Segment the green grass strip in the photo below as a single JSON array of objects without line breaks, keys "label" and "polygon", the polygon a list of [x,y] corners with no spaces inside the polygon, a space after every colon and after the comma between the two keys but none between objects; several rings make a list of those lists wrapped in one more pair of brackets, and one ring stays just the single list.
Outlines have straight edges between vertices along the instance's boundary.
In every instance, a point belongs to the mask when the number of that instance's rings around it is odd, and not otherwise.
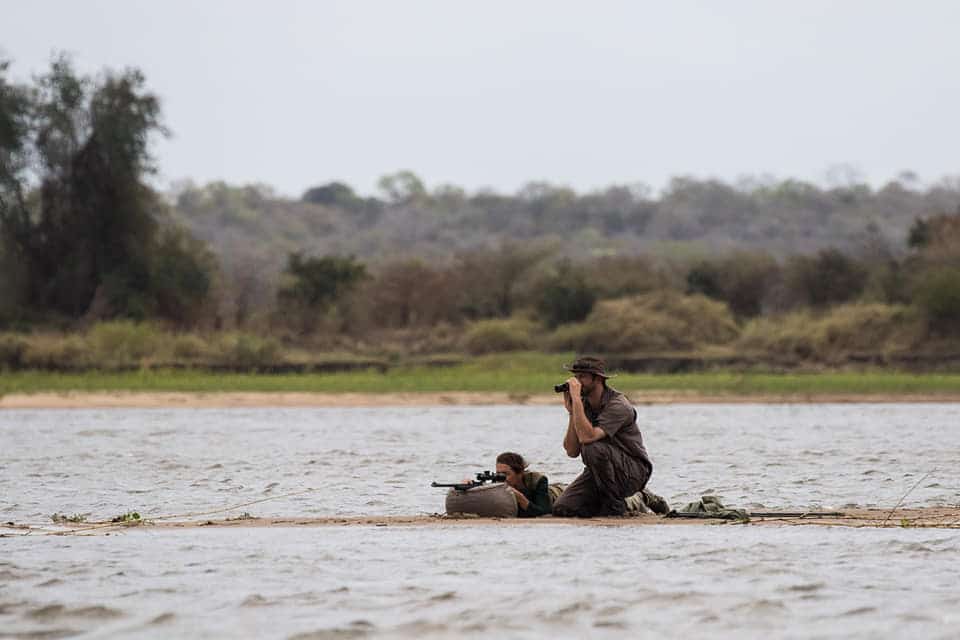
[{"label": "green grass strip", "polygon": [[[67,374],[40,372],[7,372],[0,375],[0,394],[79,391],[96,392],[326,392],[330,393],[447,392],[502,392],[524,394],[551,393],[553,385],[566,379],[561,365],[572,358],[546,354],[524,353],[481,357],[453,367],[397,367],[383,374],[373,370],[325,374],[220,374],[198,371],[146,370],[122,373],[94,372]],[[620,390],[642,392],[674,392],[710,395],[789,395],[869,394],[886,395],[960,394],[960,374],[920,374],[878,370],[874,371],[775,374],[765,373],[707,372],[684,374],[621,374],[611,383]]]}]

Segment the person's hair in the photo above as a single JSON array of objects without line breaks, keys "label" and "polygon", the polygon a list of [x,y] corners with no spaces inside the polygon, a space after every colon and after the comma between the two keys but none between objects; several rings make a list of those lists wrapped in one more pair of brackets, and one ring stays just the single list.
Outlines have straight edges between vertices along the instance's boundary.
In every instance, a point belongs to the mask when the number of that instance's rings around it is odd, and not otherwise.
[{"label": "person's hair", "polygon": [[495,462],[499,464],[504,464],[508,466],[516,473],[522,473],[527,466],[527,464],[521,455],[513,452],[505,452],[498,455]]}]

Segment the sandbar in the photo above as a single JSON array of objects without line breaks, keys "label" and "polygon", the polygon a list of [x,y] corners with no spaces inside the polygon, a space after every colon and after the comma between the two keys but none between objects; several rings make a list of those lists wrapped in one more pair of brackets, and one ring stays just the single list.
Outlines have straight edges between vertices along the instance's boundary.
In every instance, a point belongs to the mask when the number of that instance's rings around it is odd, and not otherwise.
[{"label": "sandbar", "polygon": [[205,518],[184,520],[158,519],[124,523],[96,522],[49,526],[21,525],[11,522],[0,524],[0,538],[21,535],[105,535],[133,529],[170,530],[274,528],[387,527],[408,528],[471,527],[479,526],[500,527],[518,527],[551,525],[612,527],[665,526],[806,526],[862,528],[919,528],[960,529],[960,506],[884,509],[870,508],[844,509],[841,516],[794,515],[754,517],[748,522],[713,519],[671,518],[648,514],[617,518],[607,517],[579,519],[544,517],[534,519],[469,517],[460,515],[426,514],[377,516],[279,517],[257,517],[247,516],[210,519]]}]

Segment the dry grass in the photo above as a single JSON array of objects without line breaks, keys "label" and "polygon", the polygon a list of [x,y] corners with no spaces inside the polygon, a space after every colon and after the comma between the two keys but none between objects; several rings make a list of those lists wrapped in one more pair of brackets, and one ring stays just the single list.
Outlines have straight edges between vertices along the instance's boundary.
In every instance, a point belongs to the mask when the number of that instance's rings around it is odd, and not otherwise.
[{"label": "dry grass", "polygon": [[27,346],[22,359],[22,367],[28,369],[51,370],[74,370],[91,366],[92,360],[89,347],[84,337],[76,335],[42,334],[30,336],[27,340]]},{"label": "dry grass", "polygon": [[579,352],[624,353],[649,352],[684,352],[707,346],[730,343],[738,337],[739,329],[726,305],[699,295],[685,295],[671,291],[660,291],[646,295],[603,301],[598,304],[584,323],[561,327],[548,337],[546,347],[552,351],[573,350]]},{"label": "dry grass", "polygon": [[451,365],[468,357],[521,351],[599,353],[610,356],[671,354],[685,357],[742,356],[762,367],[766,365],[841,366],[865,362],[892,362],[946,371],[955,369],[960,340],[930,336],[923,314],[915,308],[880,304],[850,304],[817,314],[807,311],[754,320],[741,330],[725,305],[698,295],[687,296],[674,292],[658,292],[644,295],[599,302],[586,322],[562,326],[551,333],[527,316],[477,322],[465,328],[448,324],[380,332],[357,338],[340,334],[338,340],[287,341],[245,333],[171,333],[155,325],[119,321],[97,325],[84,333],[0,334],[0,370],[30,370],[60,372],[100,370],[105,372],[165,368],[210,368],[239,371],[330,370],[331,361],[381,369],[393,365],[434,364]]},{"label": "dry grass", "polygon": [[237,333],[218,334],[207,339],[197,334],[171,334],[154,325],[122,321],[96,324],[86,332],[74,334],[46,333],[20,335],[12,334],[0,336],[0,368],[63,371],[95,369],[107,371],[146,368],[158,365],[207,363],[242,368],[274,364],[284,359],[284,352],[278,341],[247,334]]},{"label": "dry grass", "polygon": [[241,333],[229,333],[218,336],[212,346],[210,357],[216,364],[239,369],[253,369],[273,365],[284,360],[282,347],[277,340]]},{"label": "dry grass", "polygon": [[822,314],[803,311],[786,314],[782,316],[757,319],[746,326],[736,346],[742,352],[770,355],[829,363],[839,361],[851,354],[860,353],[887,354],[914,348],[924,339],[925,329],[921,318],[908,307],[882,304],[851,304],[836,307]]},{"label": "dry grass", "polygon": [[135,323],[131,321],[112,321],[94,325],[85,335],[85,342],[89,359],[104,367],[119,366],[136,366],[141,364],[144,359],[156,358],[168,350],[168,342],[163,332],[154,325],[146,323]]},{"label": "dry grass", "polygon": [[539,329],[536,324],[524,318],[510,318],[479,321],[468,328],[463,338],[463,348],[472,355],[481,355],[491,353],[528,350],[532,347],[535,333]]}]

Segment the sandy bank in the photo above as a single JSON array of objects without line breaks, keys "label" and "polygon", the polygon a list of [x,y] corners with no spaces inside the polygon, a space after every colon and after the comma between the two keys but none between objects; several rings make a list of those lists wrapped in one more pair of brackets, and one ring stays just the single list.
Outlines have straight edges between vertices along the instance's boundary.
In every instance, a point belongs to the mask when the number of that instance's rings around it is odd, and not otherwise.
[{"label": "sandy bank", "polygon": [[669,526],[694,526],[717,525],[744,526],[804,526],[870,528],[925,528],[960,529],[960,506],[901,509],[858,509],[844,510],[840,516],[819,517],[787,515],[780,517],[753,517],[749,523],[736,523],[715,519],[664,518],[656,515],[641,515],[625,518],[562,519],[548,516],[536,519],[460,517],[450,517],[437,514],[400,516],[365,516],[238,518],[181,520],[149,520],[133,523],[84,523],[59,527],[40,527],[8,523],[0,524],[0,536],[27,535],[101,535],[129,529],[166,530],[181,530],[210,528],[351,527],[355,526],[398,527],[471,527],[479,526],[516,527],[551,525],[570,526],[631,527],[658,525]]},{"label": "sandy bank", "polygon": [[[710,519],[666,518],[655,515],[640,515],[624,518],[605,517],[601,518],[576,519],[545,517],[533,519],[507,518],[452,517],[434,514],[411,516],[367,516],[312,518],[254,518],[157,523],[160,527],[187,528],[216,526],[237,527],[313,526],[318,527],[343,526],[538,526],[547,524],[577,526],[629,527],[654,525],[691,526],[710,524],[725,524],[724,520]],[[871,509],[845,510],[842,516],[820,517],[774,517],[752,518],[750,525],[809,525],[866,527],[901,526],[946,527],[960,527],[960,508],[946,508],[900,509],[895,511]]]},{"label": "sandy bank", "polygon": [[[553,405],[559,402],[554,394],[530,394],[495,392],[354,393],[236,392],[199,393],[193,392],[79,392],[12,394],[0,396],[0,409],[155,408],[312,407],[386,407],[468,405]],[[960,402],[960,393],[892,394],[852,394],[834,393],[812,394],[761,394],[733,395],[675,391],[659,392],[626,392],[637,405],[696,403],[873,403]]]}]

